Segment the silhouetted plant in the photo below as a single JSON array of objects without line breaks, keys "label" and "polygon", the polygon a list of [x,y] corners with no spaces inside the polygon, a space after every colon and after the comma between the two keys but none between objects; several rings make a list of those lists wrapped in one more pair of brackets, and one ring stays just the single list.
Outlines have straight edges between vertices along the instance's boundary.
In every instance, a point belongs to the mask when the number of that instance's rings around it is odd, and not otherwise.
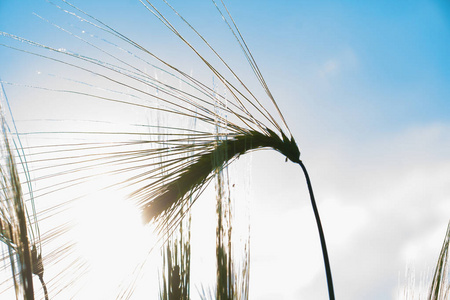
[{"label": "silhouetted plant", "polygon": [[163,258],[162,285],[160,288],[160,300],[186,300],[190,299],[190,238],[190,227],[186,227],[180,224],[179,234],[176,234],[167,241],[164,249]]},{"label": "silhouetted plant", "polygon": [[432,282],[430,288],[428,296],[428,300],[444,300],[449,298],[450,294],[449,272],[448,268],[449,258],[450,232],[450,222],[449,222],[446,233],[444,241],[442,247],[435,270]]},{"label": "silhouetted plant", "polygon": [[[85,156],[77,161],[95,166],[109,165],[116,168],[111,173],[133,174],[127,179],[114,186],[135,187],[130,197],[141,207],[146,222],[155,221],[161,233],[169,233],[173,231],[216,173],[244,154],[258,149],[272,149],[284,155],[286,159],[300,165],[306,178],[311,201],[319,232],[326,272],[330,299],[334,299],[334,294],[330,268],[324,235],[309,176],[301,159],[298,146],[245,41],[224,3],[218,4],[212,1],[238,44],[267,97],[264,102],[249,89],[238,75],[201,34],[165,0],[164,4],[194,36],[206,50],[202,51],[196,47],[149,1],[140,0],[144,7],[152,14],[182,42],[221,84],[228,96],[217,96],[214,90],[200,80],[194,77],[103,22],[66,1],[60,0],[73,11],[62,9],[91,30],[98,30],[105,36],[99,39],[93,33],[90,38],[74,33],[55,25],[58,29],[68,33],[99,56],[85,55],[68,50],[49,46],[3,32],[0,35],[51,52],[58,57],[21,49],[8,45],[7,47],[59,63],[78,71],[95,76],[115,86],[116,90],[104,89],[104,94],[95,86],[82,80],[73,80],[74,85],[82,83],[89,90],[38,88],[147,110],[162,112],[180,120],[194,119],[210,129],[192,130],[177,122],[175,126],[165,127],[167,139],[162,146],[156,137],[161,133],[123,132],[82,132],[75,130],[70,134],[89,134],[101,136],[129,136],[126,142],[111,144],[101,143],[89,145],[97,148],[122,147],[123,151],[112,151],[100,157]],[[177,80],[177,85],[161,80],[148,72],[147,68],[160,72],[169,78]],[[217,115],[213,109],[218,103],[228,118]],[[79,168],[75,167],[65,173],[77,173]],[[166,158],[161,164],[157,158],[164,154]],[[137,135],[145,138],[138,141],[132,137]],[[275,118],[269,111],[269,107],[277,113]],[[214,132],[213,128],[221,128],[221,133]],[[227,282],[232,280],[227,273]],[[185,153],[193,153],[188,158]],[[158,130],[161,126],[152,125]],[[75,145],[73,151],[79,150]],[[136,147],[130,150],[125,147]],[[223,257],[230,254],[222,253]]]},{"label": "silhouetted plant", "polygon": [[[38,254],[37,244],[40,243],[39,231],[33,229],[37,228],[33,199],[30,201],[32,209],[28,209],[24,199],[21,180],[20,181],[18,166],[15,161],[15,157],[10,144],[10,137],[8,133],[8,126],[6,123],[2,106],[7,103],[0,103],[0,125],[2,130],[1,151],[2,159],[0,163],[0,241],[5,244],[7,248],[13,283],[16,295],[16,298],[22,298],[28,300],[34,300],[33,274],[38,276],[43,288],[45,299],[48,300],[48,292],[43,278],[44,270],[41,253]],[[1,99],[8,102],[2,86],[1,91]],[[19,159],[24,159],[18,151]],[[22,170],[26,172],[26,166]]]}]

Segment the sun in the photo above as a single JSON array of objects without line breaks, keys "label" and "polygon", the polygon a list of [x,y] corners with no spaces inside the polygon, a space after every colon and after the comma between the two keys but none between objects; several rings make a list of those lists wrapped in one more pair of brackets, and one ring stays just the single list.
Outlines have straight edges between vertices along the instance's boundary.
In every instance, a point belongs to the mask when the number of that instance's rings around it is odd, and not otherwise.
[{"label": "sun", "polygon": [[148,259],[148,252],[155,246],[156,238],[152,228],[143,224],[140,211],[118,191],[108,190],[101,190],[79,200],[75,206],[76,224],[73,228],[73,237],[76,241],[78,253],[81,259],[85,261],[89,267],[87,274],[82,279],[85,285],[82,292],[96,299],[112,299],[116,297],[125,281],[129,281],[131,276],[136,276],[136,268]]}]

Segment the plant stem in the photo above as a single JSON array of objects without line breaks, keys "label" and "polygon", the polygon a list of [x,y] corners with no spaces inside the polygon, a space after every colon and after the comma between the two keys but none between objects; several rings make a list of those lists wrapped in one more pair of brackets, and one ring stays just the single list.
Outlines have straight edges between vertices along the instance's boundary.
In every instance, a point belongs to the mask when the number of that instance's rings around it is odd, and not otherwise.
[{"label": "plant stem", "polygon": [[43,275],[39,275],[39,279],[42,285],[44,292],[45,300],[49,300],[48,295],[48,293],[46,285],[43,278]]},{"label": "plant stem", "polygon": [[330,265],[328,255],[325,239],[324,233],[322,227],[319,214],[314,195],[311,182],[306,168],[301,160],[299,160],[298,163],[301,167],[304,173],[306,179],[312,205],[317,225],[319,233],[322,250],[325,267],[328,287],[329,299],[334,300],[335,298],[333,285]]}]

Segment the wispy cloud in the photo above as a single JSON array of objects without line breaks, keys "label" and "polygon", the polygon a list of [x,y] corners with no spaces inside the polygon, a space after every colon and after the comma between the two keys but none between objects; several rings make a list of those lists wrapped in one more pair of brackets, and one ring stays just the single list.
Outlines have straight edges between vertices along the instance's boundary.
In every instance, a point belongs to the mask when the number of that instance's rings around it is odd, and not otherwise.
[{"label": "wispy cloud", "polygon": [[356,69],[359,65],[357,56],[353,49],[349,47],[345,47],[345,48],[339,51],[333,56],[327,59],[319,66],[318,71],[318,76],[323,79],[330,78],[334,76],[338,76],[346,72],[351,71]]}]

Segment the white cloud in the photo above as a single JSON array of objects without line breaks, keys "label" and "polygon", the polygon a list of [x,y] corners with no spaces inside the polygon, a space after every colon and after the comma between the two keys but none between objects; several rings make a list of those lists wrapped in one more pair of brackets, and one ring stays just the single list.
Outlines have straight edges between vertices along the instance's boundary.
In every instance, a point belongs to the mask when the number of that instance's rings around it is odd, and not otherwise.
[{"label": "white cloud", "polygon": [[[308,162],[312,169],[319,206],[329,247],[330,256],[337,298],[345,299],[388,299],[398,291],[398,275],[409,265],[415,268],[417,276],[432,271],[436,262],[450,215],[450,156],[450,126],[443,124],[426,124],[359,143],[351,139],[341,139],[339,146],[326,141],[319,151],[311,151],[313,155]],[[301,296],[307,299],[318,298],[317,289],[324,289],[323,279],[319,275],[307,288],[302,290]]]}]

